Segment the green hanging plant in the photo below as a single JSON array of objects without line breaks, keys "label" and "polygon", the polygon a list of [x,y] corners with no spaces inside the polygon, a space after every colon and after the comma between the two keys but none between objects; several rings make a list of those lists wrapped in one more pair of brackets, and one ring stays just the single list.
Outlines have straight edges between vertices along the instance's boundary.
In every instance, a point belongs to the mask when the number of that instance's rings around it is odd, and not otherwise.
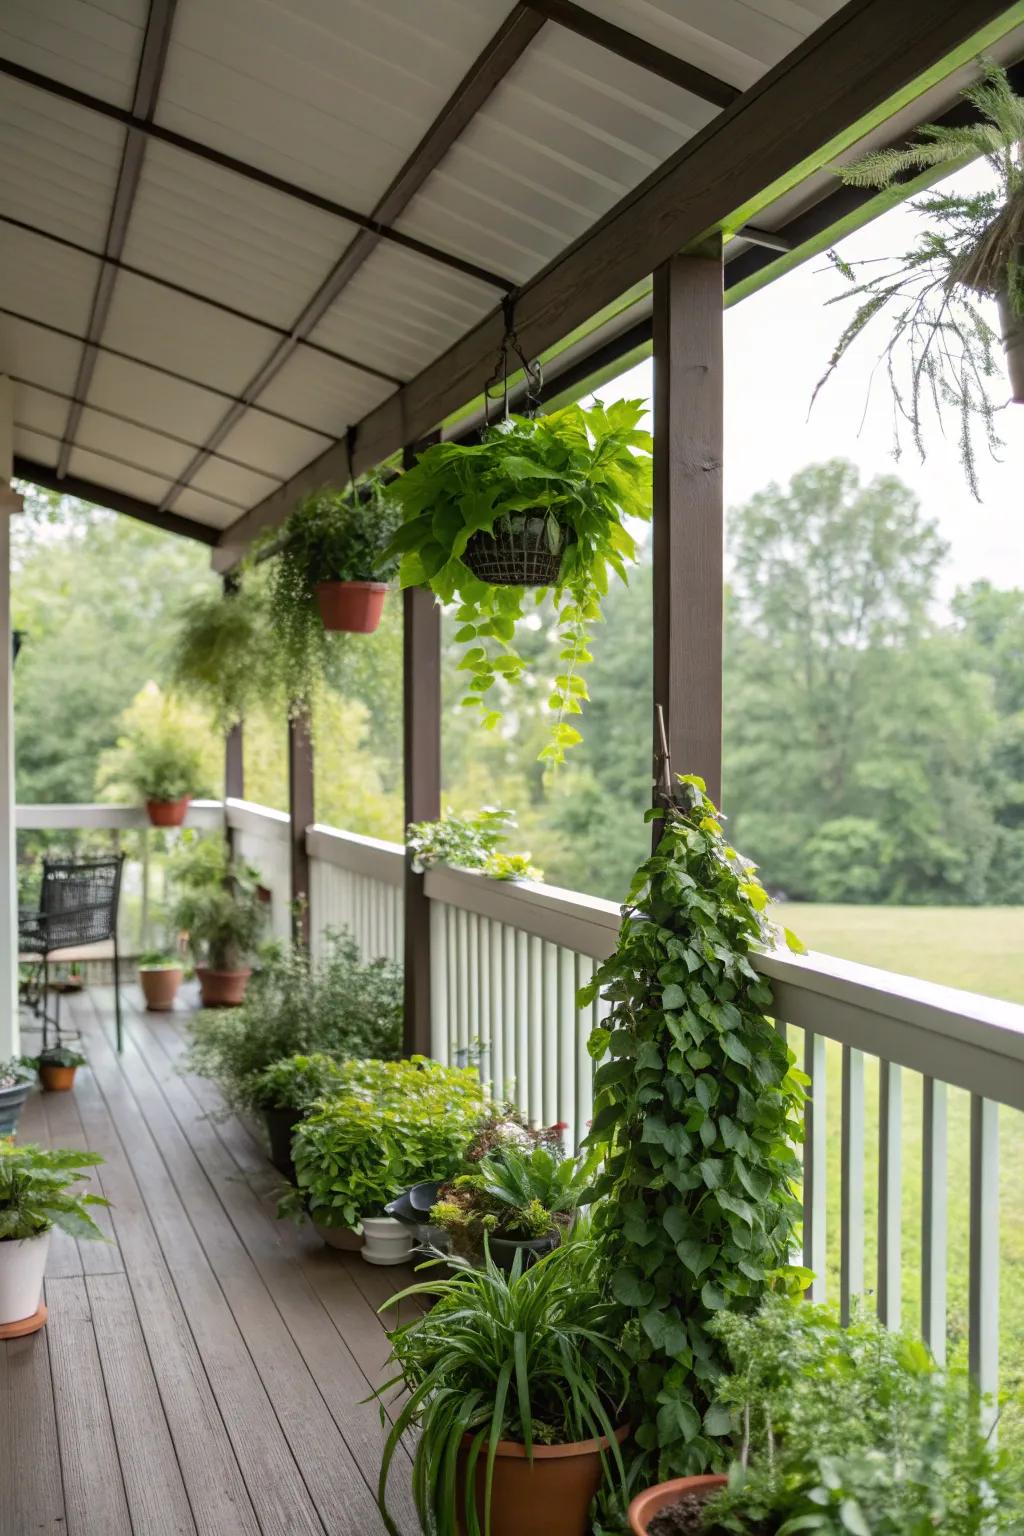
[{"label": "green hanging plant", "polygon": [[494,730],[502,716],[495,692],[520,681],[526,664],[514,645],[516,623],[523,617],[530,585],[538,602],[551,590],[558,624],[558,659],[547,697],[553,717],[550,740],[539,757],[556,765],[583,738],[570,719],[581,714],[588,692],[580,669],[592,660],[588,640],[612,571],[624,581],[637,549],[625,519],[651,517],[651,437],[637,427],[647,407],[635,399],[586,409],[574,404],[540,417],[512,416],[487,432],[480,445],[441,443],[428,448],[393,486],[405,518],[389,550],[401,558],[400,586],[428,586],[445,605],[457,602],[455,640],[466,647],[458,666],[468,675],[463,705],[479,711],[483,727]]},{"label": "green hanging plant", "polygon": [[373,474],[346,491],[323,487],[305,497],[294,509],[280,533],[264,547],[264,557],[272,557],[267,600],[269,620],[274,636],[279,674],[294,710],[308,714],[319,685],[325,680],[332,643],[324,622],[320,590],[327,583],[384,584],[393,573],[397,562],[385,549],[397,530],[399,515],[389,488],[380,477]]},{"label": "green hanging plant", "polygon": [[912,247],[863,281],[859,274],[865,263],[848,263],[832,252],[833,264],[852,285],[851,295],[861,301],[838,341],[815,397],[863,331],[882,313],[892,326],[882,354],[892,395],[895,451],[899,457],[901,422],[908,422],[915,446],[925,458],[921,403],[931,401],[940,417],[946,407],[958,415],[960,458],[973,495],[980,500],[972,421],[979,419],[990,451],[1000,448],[994,413],[1004,402],[996,334],[986,318],[981,301],[996,299],[1013,400],[1024,404],[1024,99],[1015,93],[1001,67],[986,60],[982,79],[962,92],[980,121],[959,126],[926,125],[918,130],[917,141],[904,148],[880,150],[836,171],[848,186],[888,189],[907,174],[956,169],[967,161],[983,156],[999,180],[997,190],[967,194],[935,192],[910,203],[929,223]]},{"label": "green hanging plant", "polygon": [[278,689],[276,662],[264,595],[253,573],[246,573],[235,588],[224,591],[212,586],[190,598],[181,609],[177,631],[172,643],[172,681],[178,691],[209,709],[219,729],[227,731]]},{"label": "green hanging plant", "polygon": [[811,1277],[789,1261],[802,1208],[792,1188],[801,1171],[793,1146],[801,1140],[805,1078],[769,1015],[773,993],[751,964],[751,953],[774,944],[776,932],[764,916],[768,898],[752,867],[731,848],[701,779],[683,775],[677,805],[647,816],[664,819],[657,851],[638,869],[629,892],[617,949],[578,996],[582,1008],[602,995],[611,1005],[607,1020],[590,1035],[589,1052],[596,1061],[594,1117],[586,1145],[603,1152],[603,1167],[595,1183],[595,1222],[614,1295],[628,1315],[623,1345],[632,1359],[638,1399],[633,1417],[638,1445],[656,1460],[659,1478],[696,1474],[721,1463],[732,1420],[715,1405],[715,1385],[727,1362],[723,1346],[708,1324],[723,1309],[750,1313],[770,1290],[799,1293]]}]

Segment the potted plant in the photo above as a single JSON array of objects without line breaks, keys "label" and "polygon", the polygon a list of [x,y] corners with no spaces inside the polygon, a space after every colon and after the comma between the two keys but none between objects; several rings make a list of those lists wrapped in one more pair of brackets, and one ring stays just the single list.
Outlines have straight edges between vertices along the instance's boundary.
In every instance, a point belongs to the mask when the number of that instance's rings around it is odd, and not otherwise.
[{"label": "potted plant", "polygon": [[40,1298],[51,1230],[55,1225],[75,1238],[104,1238],[87,1208],[109,1204],[103,1197],[71,1188],[86,1175],[81,1170],[104,1161],[98,1154],[64,1149],[47,1150],[31,1144],[17,1145],[0,1138],[0,1337],[13,1337],[39,1329],[46,1320],[46,1309]]},{"label": "potted plant", "polygon": [[255,570],[247,570],[225,588],[217,581],[187,600],[180,611],[172,650],[173,684],[186,696],[208,709],[220,731],[226,732],[261,705],[274,704],[280,684],[265,589]]},{"label": "potted plant", "polygon": [[728,1476],[691,1478],[645,1490],[633,1500],[628,1515],[633,1536],[753,1536],[813,1532],[821,1536],[906,1536],[919,1532],[1018,1532],[1024,1519],[1024,1489],[1018,1471],[984,1431],[979,1401],[961,1372],[938,1372],[921,1340],[888,1330],[863,1309],[845,1329],[832,1309],[770,1297],[755,1314],[721,1313],[712,1330],[727,1352],[727,1369],[719,1384],[715,1412],[731,1429],[732,1462]]},{"label": "potted plant", "polygon": [[485,1242],[495,1263],[509,1272],[518,1254],[526,1263],[555,1247],[587,1195],[594,1168],[593,1160],[563,1158],[552,1145],[537,1145],[528,1150],[506,1143],[476,1163],[473,1172],[461,1174],[441,1187],[429,1220],[448,1235],[453,1253],[474,1262],[482,1262]]},{"label": "potted plant", "polygon": [[159,950],[149,950],[141,955],[138,964],[138,975],[147,1010],[160,1012],[173,1010],[178,990],[183,980],[183,968],[177,959]]},{"label": "potted plant", "polygon": [[326,1241],[342,1246],[360,1246],[367,1262],[388,1265],[406,1261],[413,1239],[405,1224],[385,1214],[385,1206],[413,1183],[431,1178],[446,1179],[459,1169],[467,1146],[484,1113],[483,1091],[477,1074],[470,1069],[445,1067],[421,1057],[396,1062],[352,1061],[341,1063],[339,1086],[294,1128],[292,1146],[297,1185],[283,1197],[279,1210],[300,1220],[308,1216]]},{"label": "potted plant", "polygon": [[438,865],[482,871],[493,879],[542,881],[544,872],[531,863],[529,853],[509,854],[500,849],[510,831],[515,829],[514,813],[496,807],[484,807],[480,812],[457,816],[449,807],[441,819],[409,824],[405,842],[413,857],[412,868],[418,873]]},{"label": "potted plant", "polygon": [[[709,1324],[722,1309],[752,1311],[769,1289],[805,1290],[810,1275],[790,1262],[801,1208],[793,1189],[801,1171],[793,1147],[803,1136],[804,1077],[771,1018],[772,991],[750,962],[755,949],[775,947],[777,934],[765,915],[769,901],[752,868],[732,847],[701,779],[680,777],[672,803],[648,814],[661,825],[660,840],[631,883],[616,950],[578,995],[581,1008],[603,994],[610,1006],[607,1018],[592,1031],[588,1047],[596,1061],[594,1115],[586,1146],[601,1151],[605,1162],[595,1178],[596,1224],[615,1296],[631,1319],[624,1340],[634,1368],[636,1438],[664,1478],[703,1472],[721,1458],[717,1438],[725,1429],[709,1411],[724,1357]],[[672,1412],[663,1412],[665,1390],[682,1380]]]},{"label": "potted plant", "polygon": [[388,487],[375,475],[345,493],[325,486],[305,497],[294,509],[280,534],[274,537],[268,591],[268,612],[275,639],[279,669],[289,699],[307,709],[314,684],[326,667],[325,631],[371,634],[379,627],[389,579],[397,563],[385,550],[397,527],[398,513]]},{"label": "potted plant", "polygon": [[909,423],[913,440],[923,457],[922,402],[931,401],[940,415],[944,404],[957,410],[961,460],[973,494],[979,495],[971,427],[974,416],[980,418],[989,446],[996,449],[995,410],[1003,401],[993,398],[1000,373],[994,352],[998,338],[983,309],[984,300],[995,300],[1013,401],[1024,404],[1024,99],[1016,95],[1000,66],[984,61],[982,78],[963,91],[978,121],[954,126],[925,125],[907,147],[877,151],[836,171],[849,186],[888,189],[907,175],[957,170],[966,160],[983,156],[997,178],[996,189],[978,192],[936,192],[920,197],[912,205],[928,222],[913,247],[861,282],[856,266],[833,257],[860,304],[840,337],[819,390],[859,336],[878,315],[887,315],[892,328],[883,353],[892,393],[897,438],[901,418]]},{"label": "potted plant", "polygon": [[651,513],[651,438],[638,427],[646,408],[643,401],[619,401],[586,409],[573,403],[546,416],[512,417],[486,432],[483,442],[468,447],[444,441],[427,449],[392,487],[405,517],[390,550],[401,557],[400,586],[428,586],[444,604],[458,602],[456,641],[466,646],[460,666],[467,678],[466,703],[479,710],[484,727],[495,728],[502,712],[493,692],[500,683],[515,685],[525,670],[524,658],[514,649],[515,625],[524,614],[528,587],[552,592],[558,633],[558,660],[548,692],[553,718],[550,740],[540,757],[556,764],[582,736],[569,721],[580,714],[588,693],[580,670],[589,660],[589,627],[600,618],[600,604],[612,571],[624,581],[637,549],[627,521],[632,518],[649,520]]},{"label": "potted plant", "polygon": [[628,1432],[621,1419],[629,1375],[618,1346],[619,1314],[605,1287],[599,1255],[591,1241],[576,1237],[525,1270],[517,1262],[508,1274],[489,1258],[481,1270],[457,1260],[455,1277],[427,1280],[402,1292],[390,1305],[414,1295],[432,1298],[431,1310],[389,1334],[395,1374],[377,1394],[382,1398],[394,1388],[407,1394],[393,1421],[382,1460],[378,1500],[388,1532],[399,1531],[387,1508],[387,1482],[402,1437],[415,1430],[413,1490],[422,1532],[478,1532],[485,1536],[586,1536],[589,1507],[603,1480],[625,1486],[621,1444]]},{"label": "potted plant", "polygon": [[[189,1069],[215,1082],[229,1112],[266,1113],[284,1118],[300,1106],[287,1098],[290,1089],[282,1077],[266,1075],[277,1063],[300,1056],[318,1061],[309,1077],[318,1076],[322,1057],[395,1059],[401,1054],[403,991],[401,968],[386,960],[364,961],[350,934],[327,932],[322,955],[316,960],[299,947],[268,955],[248,989],[243,1005],[234,1011],[199,1014],[190,1023]],[[298,1091],[301,1072],[297,1071],[292,1078]]]},{"label": "potted plant", "polygon": [[14,1133],[24,1104],[29,1094],[34,1074],[34,1066],[21,1059],[13,1058],[5,1062],[0,1061],[0,1137]]},{"label": "potted plant", "polygon": [[252,969],[246,962],[254,955],[265,930],[265,910],[257,870],[231,858],[224,839],[203,839],[187,844],[173,864],[173,874],[180,888],[173,919],[175,927],[186,934],[200,984],[201,1005],[205,1008],[239,1006],[243,1001]]},{"label": "potted plant", "polygon": [[252,1101],[263,1115],[270,1151],[270,1159],[275,1168],[294,1184],[296,1175],[291,1149],[294,1128],[317,1101],[328,1098],[344,1086],[345,1076],[337,1058],[318,1051],[310,1055],[296,1054],[274,1062],[257,1077],[252,1090]]},{"label": "potted plant", "polygon": [[202,791],[206,784],[201,739],[187,710],[162,694],[155,683],[149,683],[121,718],[122,732],[115,747],[102,755],[99,774],[100,786],[143,800],[152,825],[163,827],[177,827],[184,821],[190,800]]},{"label": "potted plant", "polygon": [[60,1044],[44,1049],[34,1061],[43,1091],[70,1091],[74,1085],[75,1074],[78,1068],[86,1064],[86,1057]]}]

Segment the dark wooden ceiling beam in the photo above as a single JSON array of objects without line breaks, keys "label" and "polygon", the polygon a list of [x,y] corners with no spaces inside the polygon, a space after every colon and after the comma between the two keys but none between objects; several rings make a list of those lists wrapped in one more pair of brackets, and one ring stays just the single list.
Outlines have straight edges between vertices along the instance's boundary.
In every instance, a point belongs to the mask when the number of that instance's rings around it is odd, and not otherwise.
[{"label": "dark wooden ceiling beam", "polygon": [[[390,225],[397,219],[500,82],[524,52],[544,24],[544,17],[519,3],[483,49],[374,208],[371,218],[380,226]],[[258,371],[242,391],[242,402],[254,402],[279,372],[300,343],[306,339],[380,243],[381,235],[375,230],[361,229],[343,252],[338,261]],[[244,413],[245,403],[237,403],[229,409],[165,497],[162,506],[167,510]]]},{"label": "dark wooden ceiling beam", "polygon": [[58,493],[78,498],[110,510],[118,512],[168,532],[195,540],[207,546],[215,546],[218,541],[218,530],[178,514],[162,512],[154,505],[74,475],[59,476],[53,467],[42,465],[16,454],[13,461],[13,477]]},{"label": "dark wooden ceiling beam", "polygon": [[[517,333],[527,356],[538,356],[628,290],[673,254],[723,226],[775,184],[899,93],[981,30],[1005,16],[1003,0],[905,0],[896,8],[887,0],[852,0],[611,210],[609,214],[518,291],[515,311]],[[357,474],[379,463],[481,393],[502,342],[505,321],[498,308],[357,425],[354,456]],[[346,445],[339,441],[223,533],[218,564],[230,564],[258,532],[281,523],[296,499],[311,487],[347,475]]]},{"label": "dark wooden ceiling beam", "polygon": [[[97,276],[87,328],[87,340],[80,359],[73,391],[74,399],[68,411],[57,463],[57,474],[62,477],[67,471],[69,457],[91,382],[97,356],[95,345],[101,338],[110,308],[117,272],[115,264],[122,254],[137,190],[140,181],[147,140],[136,127],[128,127],[110,211],[101,267]],[[150,122],[155,111],[175,14],[177,0],[150,0],[148,19],[141,50],[132,105],[132,114],[141,121]]]},{"label": "dark wooden ceiling beam", "polygon": [[140,133],[235,174],[250,181],[375,233],[378,237],[502,291],[511,291],[515,286],[511,279],[376,221],[368,215],[158,123],[145,121],[133,113],[8,59],[0,58],[0,73],[117,122]]},{"label": "dark wooden ceiling beam", "polygon": [[585,9],[571,0],[525,0],[526,4],[539,15],[581,36],[614,54],[721,108],[727,107],[742,94],[740,89],[669,52]]}]

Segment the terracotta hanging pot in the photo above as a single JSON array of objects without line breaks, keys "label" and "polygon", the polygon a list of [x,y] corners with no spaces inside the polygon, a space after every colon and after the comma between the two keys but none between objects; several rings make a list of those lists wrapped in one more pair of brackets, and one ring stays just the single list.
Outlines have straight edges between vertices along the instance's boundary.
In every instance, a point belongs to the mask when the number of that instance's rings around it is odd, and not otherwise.
[{"label": "terracotta hanging pot", "polygon": [[[562,1445],[534,1445],[532,1464],[521,1442],[498,1441],[493,1472],[491,1507],[491,1536],[586,1536],[589,1531],[588,1509],[603,1479],[601,1452],[607,1452],[609,1441],[605,1438]],[[486,1445],[481,1451],[476,1470],[476,1511],[482,1528],[484,1506]],[[456,1473],[458,1490],[464,1487],[466,1454],[472,1437],[466,1436],[459,1454]],[[467,1525],[460,1496],[457,1521],[459,1536],[466,1536]],[[624,1425],[615,1435],[620,1444],[628,1437],[629,1427]]]},{"label": "terracotta hanging pot", "polygon": [[647,1536],[650,1522],[657,1513],[678,1503],[687,1495],[703,1500],[727,1485],[727,1480],[724,1476],[712,1475],[700,1475],[670,1480],[647,1489],[636,1496],[629,1505],[628,1516],[632,1536]]},{"label": "terracotta hanging pot", "polygon": [[541,510],[508,514],[499,518],[491,532],[479,531],[470,536],[462,557],[464,563],[479,579],[493,586],[505,585],[535,587],[549,587],[557,584],[567,540],[566,530]]},{"label": "terracotta hanging pot", "polygon": [[202,1008],[215,1007],[238,1006],[244,1002],[247,985],[252,973],[249,968],[231,971],[219,971],[204,967],[196,966],[196,972],[200,985],[200,1000]]},{"label": "terracotta hanging pot", "polygon": [[316,583],[315,593],[324,628],[329,631],[367,634],[375,632],[379,625],[388,588],[386,583],[370,581],[323,581]]},{"label": "terracotta hanging pot", "polygon": [[997,297],[1001,333],[1007,370],[1009,376],[1013,402],[1024,404],[1024,316],[1017,316],[1008,293],[1000,293]]},{"label": "terracotta hanging pot", "polygon": [[147,799],[146,808],[151,824],[160,827],[176,827],[183,824],[192,797],[187,795],[172,801]]},{"label": "terracotta hanging pot", "polygon": [[139,967],[139,981],[148,1011],[169,1011],[173,1009],[177,993],[183,979],[183,972],[179,967]]}]

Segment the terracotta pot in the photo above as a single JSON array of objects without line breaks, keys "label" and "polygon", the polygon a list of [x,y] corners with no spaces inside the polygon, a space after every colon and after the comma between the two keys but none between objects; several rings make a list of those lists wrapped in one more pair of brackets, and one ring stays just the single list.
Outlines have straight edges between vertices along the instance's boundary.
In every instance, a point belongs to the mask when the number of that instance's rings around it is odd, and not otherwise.
[{"label": "terracotta pot", "polygon": [[[522,1443],[501,1440],[497,1446],[492,1485],[490,1536],[589,1536],[588,1509],[602,1481],[601,1450],[607,1450],[609,1442],[604,1438],[565,1445],[534,1446],[532,1465]],[[465,1476],[465,1459],[470,1440],[468,1435],[459,1454],[456,1473],[458,1491],[458,1536],[467,1536],[461,1493]],[[487,1446],[482,1447],[476,1470],[476,1508],[479,1521],[483,1522]],[[630,1428],[624,1425],[615,1434],[620,1445],[627,1438]]]},{"label": "terracotta pot", "polygon": [[303,1118],[302,1112],[295,1108],[278,1108],[264,1109],[263,1114],[270,1147],[270,1160],[275,1169],[294,1184],[296,1180],[295,1166],[291,1154],[292,1130]]},{"label": "terracotta pot", "polygon": [[140,968],[138,975],[147,1010],[152,1011],[169,1011],[173,1009],[177,993],[183,978],[182,969],[175,967],[155,967],[153,968]]},{"label": "terracotta pot", "polygon": [[51,1233],[49,1229],[33,1237],[0,1242],[0,1325],[15,1323],[32,1316],[39,1307]]},{"label": "terracotta pot", "polygon": [[244,1001],[246,989],[252,970],[248,968],[231,971],[220,971],[197,966],[196,972],[200,985],[200,1001],[203,1008],[213,1007],[240,1006]]},{"label": "terracotta pot", "polygon": [[674,1479],[649,1488],[636,1496],[629,1505],[628,1514],[631,1536],[646,1536],[651,1519],[659,1512],[677,1502],[685,1493],[705,1497],[726,1486],[727,1478],[717,1475],[703,1475]]},{"label": "terracotta pot", "polygon": [[1007,293],[997,295],[997,302],[1006,364],[1011,386],[1012,397],[1015,403],[1024,403],[1024,319],[1015,313]]},{"label": "terracotta pot", "polygon": [[67,1091],[72,1089],[77,1068],[73,1066],[64,1066],[51,1063],[41,1063],[38,1068],[40,1081],[44,1091]]},{"label": "terracotta pot", "polygon": [[323,625],[326,630],[356,633],[372,633],[378,628],[388,587],[386,583],[367,581],[323,581],[316,584],[315,593]]},{"label": "terracotta pot", "polygon": [[364,1240],[362,1233],[357,1233],[346,1227],[328,1227],[314,1221],[313,1226],[326,1245],[339,1250],[351,1252],[358,1252],[363,1248]]},{"label": "terracotta pot", "polygon": [[192,797],[187,795],[173,801],[165,801],[148,799],[145,806],[152,825],[162,827],[175,827],[183,824]]},{"label": "terracotta pot", "polygon": [[18,1082],[8,1088],[0,1088],[0,1136],[14,1134],[23,1107],[31,1088],[31,1081]]}]

